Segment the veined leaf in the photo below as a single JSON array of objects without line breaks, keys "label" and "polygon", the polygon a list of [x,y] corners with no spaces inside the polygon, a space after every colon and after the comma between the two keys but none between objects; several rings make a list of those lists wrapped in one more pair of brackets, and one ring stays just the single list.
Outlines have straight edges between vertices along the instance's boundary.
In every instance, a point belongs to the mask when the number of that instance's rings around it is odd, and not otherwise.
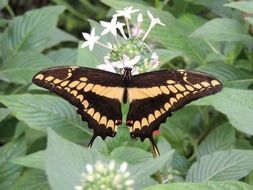
[{"label": "veined leaf", "polygon": [[16,117],[20,120],[25,122],[29,127],[44,131],[48,128],[54,128],[58,132],[65,137],[72,139],[80,138],[84,138],[88,134],[92,134],[85,125],[83,128],[84,123],[81,120],[80,116],[76,112],[73,106],[72,106],[66,101],[58,97],[47,95],[39,95],[21,94],[23,95],[18,95],[0,96],[0,102],[8,107]]},{"label": "veined leaf", "polygon": [[0,148],[0,189],[9,189],[12,184],[17,180],[21,173],[22,167],[23,166],[19,166],[12,163],[10,163],[10,160],[17,157],[22,156],[26,153],[26,143],[24,138],[19,138],[19,139],[12,141],[6,144]]},{"label": "veined leaf", "polygon": [[47,54],[49,58],[51,58],[55,64],[53,65],[76,65],[77,59],[77,51],[76,49],[66,48],[61,48],[61,49],[53,51],[51,51]]},{"label": "veined leaf", "polygon": [[21,51],[26,51],[31,50],[37,52],[41,51],[47,47],[48,40],[50,39],[52,33],[55,29],[58,17],[58,16],[65,8],[61,6],[50,6],[52,7],[47,7],[27,12],[24,16],[19,16],[11,21],[9,27],[4,33],[1,37],[0,42],[1,45],[0,50],[2,52],[2,56],[5,62],[11,58]]},{"label": "veined leaf", "polygon": [[241,131],[248,134],[253,135],[253,130],[252,126],[253,120],[252,114],[253,116],[253,100],[252,91],[250,90],[244,90],[236,89],[224,88],[222,91],[216,94],[193,102],[191,105],[210,105],[214,106],[215,109],[221,112],[227,116],[230,123],[236,128],[240,131]]},{"label": "veined leaf", "polygon": [[253,155],[253,151],[249,150],[229,150],[227,151],[220,151],[209,154],[201,157],[197,162],[192,165],[187,174],[186,179],[187,182],[201,182],[214,181],[233,180],[237,180],[249,174],[249,172],[253,170],[253,161],[252,163]]},{"label": "veined leaf", "polygon": [[15,158],[11,160],[11,162],[22,166],[26,166],[26,167],[38,169],[43,170],[45,169],[44,164],[45,155],[45,151],[40,151],[24,156]]},{"label": "veined leaf", "polygon": [[225,6],[237,9],[241,11],[253,14],[253,2],[247,1],[240,1],[238,2],[233,2],[223,5]]},{"label": "veined leaf", "polygon": [[14,57],[10,58],[8,62],[1,67],[0,72],[0,80],[6,81],[7,82],[11,82],[21,84],[27,84],[31,83],[32,79],[33,76],[38,72],[43,69],[53,66],[53,62],[47,57],[40,53],[33,52],[29,51],[25,52],[21,52],[17,53]]},{"label": "veined leaf", "polygon": [[209,154],[216,151],[224,150],[228,150],[233,148],[235,144],[236,139],[235,134],[235,132],[231,125],[228,123],[226,123],[222,125],[213,130],[204,140],[200,145],[198,148],[197,153],[199,159],[201,156]]},{"label": "veined leaf", "polygon": [[29,170],[24,173],[24,174],[13,186],[10,190],[46,190],[50,190],[50,189],[45,172],[40,170]]},{"label": "veined leaf", "polygon": [[210,21],[206,23],[191,34],[191,37],[198,38],[200,38],[210,40],[221,42],[228,41],[226,42],[231,42],[236,41],[248,43],[253,43],[253,38],[248,35],[247,32],[247,28],[243,26],[238,22],[236,20],[225,18],[218,18]]},{"label": "veined leaf", "polygon": [[197,183],[174,183],[166,185],[156,185],[145,188],[142,190],[253,190],[253,187],[245,183],[237,181],[226,181],[222,182],[215,182]]},{"label": "veined leaf", "polygon": [[67,141],[62,138],[55,133],[52,129],[48,129],[48,143],[46,153],[46,171],[50,185],[54,190],[68,190],[72,189],[81,183],[81,174],[87,170],[85,168],[87,164],[91,164],[91,165],[95,164],[97,160],[104,161],[108,161],[107,159],[97,152],[93,151],[92,149],[88,149]]}]

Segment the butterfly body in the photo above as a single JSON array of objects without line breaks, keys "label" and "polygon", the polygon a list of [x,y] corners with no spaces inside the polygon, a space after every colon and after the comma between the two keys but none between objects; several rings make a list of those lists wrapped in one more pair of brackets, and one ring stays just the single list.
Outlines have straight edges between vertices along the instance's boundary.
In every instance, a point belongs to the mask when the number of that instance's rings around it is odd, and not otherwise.
[{"label": "butterfly body", "polygon": [[172,71],[164,70],[145,73],[131,76],[131,68],[125,68],[123,75],[108,72],[100,70],[82,67],[70,66],[68,67],[56,67],[47,69],[40,72],[34,76],[33,81],[37,85],[48,89],[54,92],[64,98],[72,104],[77,107],[77,113],[81,115],[83,121],[87,121],[89,128],[93,129],[94,134],[89,146],[91,146],[93,141],[97,136],[101,136],[104,140],[107,136],[115,136],[118,128],[122,123],[121,103],[130,102],[130,107],[127,115],[126,124],[130,130],[130,134],[132,138],[140,137],[142,141],[148,137],[151,141],[157,154],[158,154],[152,135],[155,130],[158,130],[161,123],[165,122],[167,117],[171,116],[171,113],[181,108],[192,101],[202,97],[216,93],[222,89],[222,84],[214,77],[205,73],[199,72],[182,70]]}]

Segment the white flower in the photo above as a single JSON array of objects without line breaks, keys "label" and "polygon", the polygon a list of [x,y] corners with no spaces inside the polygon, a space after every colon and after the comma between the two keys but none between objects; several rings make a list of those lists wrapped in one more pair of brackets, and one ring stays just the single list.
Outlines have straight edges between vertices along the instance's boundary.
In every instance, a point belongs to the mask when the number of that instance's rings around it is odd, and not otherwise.
[{"label": "white flower", "polygon": [[144,30],[143,30],[138,26],[134,26],[131,28],[131,32],[133,37],[137,37],[141,36],[144,32]]},{"label": "white flower", "polygon": [[128,166],[126,162],[125,162],[123,163],[122,163],[120,167],[120,171],[124,173],[125,171],[126,173],[127,167]]},{"label": "white flower", "polygon": [[119,69],[127,67],[129,68],[133,68],[133,66],[139,62],[140,58],[140,56],[137,56],[132,59],[130,59],[127,55],[123,54],[123,60],[121,61],[114,62],[112,63],[114,67],[119,68]]},{"label": "white flower", "polygon": [[152,14],[151,14],[149,10],[147,10],[147,12],[148,16],[151,21],[151,25],[150,23],[151,27],[151,28],[155,26],[157,24],[164,26],[165,26],[165,24],[161,22],[159,18],[154,18]]},{"label": "white flower", "polygon": [[83,36],[86,41],[82,44],[81,48],[83,48],[89,46],[90,51],[92,51],[93,48],[95,43],[100,39],[100,37],[95,35],[95,28],[92,28],[90,35],[89,33],[82,33]]},{"label": "white flower", "polygon": [[114,18],[110,21],[112,22],[108,22],[100,21],[100,22],[103,27],[104,27],[106,28],[102,31],[101,35],[104,35],[110,32],[115,36],[117,35],[117,28],[123,27],[123,23],[121,23],[117,21],[117,17],[112,17]]},{"label": "white flower", "polygon": [[106,63],[97,66],[97,68],[103,70],[111,72],[116,73],[115,69],[114,68],[110,62],[108,61],[110,60],[104,59],[104,62]]},{"label": "white flower", "polygon": [[128,19],[131,19],[131,14],[132,14],[139,11],[139,9],[133,9],[133,7],[127,7],[122,10],[118,10],[117,11],[116,10],[117,14],[114,14],[113,17],[118,17],[122,16]]},{"label": "white flower", "polygon": [[83,187],[81,186],[75,186],[75,190],[83,190]]}]

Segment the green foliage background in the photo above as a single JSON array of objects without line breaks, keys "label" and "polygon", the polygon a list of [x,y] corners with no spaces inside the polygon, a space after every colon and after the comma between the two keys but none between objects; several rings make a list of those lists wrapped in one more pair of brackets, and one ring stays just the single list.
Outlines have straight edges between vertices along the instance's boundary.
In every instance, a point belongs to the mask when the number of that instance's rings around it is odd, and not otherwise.
[{"label": "green foliage background", "polygon": [[[16,1],[0,0],[0,144],[0,189],[9,190],[34,190],[63,189],[70,190],[80,183],[80,175],[84,170],[86,164],[92,164],[97,160],[108,161],[113,159],[120,163],[126,160],[129,164],[129,169],[136,182],[135,188],[149,190],[182,190],[187,189],[244,190],[253,189],[253,93],[252,89],[253,77],[253,1],[213,0],[181,0],[167,1],[151,0],[147,1],[117,0],[109,0],[93,1],[83,0],[75,1],[65,0],[39,1],[35,4],[31,1]],[[144,15],[148,9],[164,23],[167,27],[156,27],[151,33],[149,40],[158,44],[160,49],[159,53],[162,63],[162,68],[174,69],[179,68],[194,69],[210,73],[222,81],[224,85],[224,90],[217,94],[194,102],[176,113],[161,126],[161,134],[156,138],[162,157],[153,160],[148,142],[135,141],[130,139],[127,128],[122,126],[115,138],[109,138],[104,141],[97,139],[92,150],[88,150],[86,146],[91,136],[91,132],[88,128],[86,123],[81,121],[74,108],[64,100],[32,84],[31,79],[36,72],[48,67],[62,65],[76,65],[94,67],[101,63],[102,54],[96,55],[86,49],[80,49],[82,31],[89,31],[89,25],[99,27],[95,21],[108,19],[115,9],[121,9],[128,6],[132,6],[141,10]],[[148,28],[148,19],[144,16],[144,28]],[[158,169],[160,174],[156,176]]]}]

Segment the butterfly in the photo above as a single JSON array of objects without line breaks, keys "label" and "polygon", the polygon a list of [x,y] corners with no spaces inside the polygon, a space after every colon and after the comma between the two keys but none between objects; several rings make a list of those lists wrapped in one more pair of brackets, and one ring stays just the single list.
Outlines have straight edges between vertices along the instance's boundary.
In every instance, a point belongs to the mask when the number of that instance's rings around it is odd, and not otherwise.
[{"label": "butterfly", "polygon": [[150,139],[155,155],[160,155],[153,137],[153,132],[159,129],[159,126],[174,112],[194,100],[219,92],[222,88],[222,83],[214,77],[206,73],[187,70],[177,70],[173,71],[163,70],[156,71],[135,75],[131,75],[131,68],[125,68],[122,75],[101,70],[83,67],[71,66],[62,66],[45,69],[36,74],[33,78],[33,83],[41,87],[46,88],[64,98],[77,108],[77,113],[81,115],[83,121],[87,122],[89,128],[93,130],[93,135],[88,146],[91,147],[97,135],[104,139],[108,136],[115,137],[118,128],[122,123],[122,119],[121,104],[129,102],[130,105],[126,120],[126,124],[129,128],[131,137],[135,138],[139,137],[143,142],[146,138]]}]

